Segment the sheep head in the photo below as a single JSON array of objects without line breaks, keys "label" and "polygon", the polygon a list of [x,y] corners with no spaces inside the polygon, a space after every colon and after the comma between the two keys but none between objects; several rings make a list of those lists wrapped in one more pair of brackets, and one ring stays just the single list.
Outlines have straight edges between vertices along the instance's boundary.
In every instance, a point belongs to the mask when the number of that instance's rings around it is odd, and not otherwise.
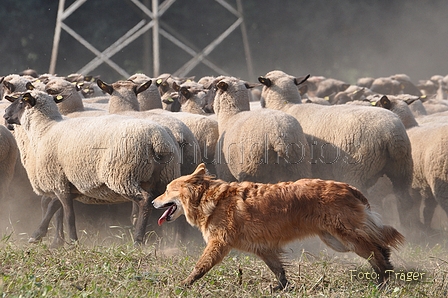
[{"label": "sheep head", "polygon": [[[304,86],[304,84],[311,75],[307,75],[302,77],[295,77],[287,74],[279,70],[276,70],[269,72],[264,76],[259,76],[258,81],[264,85],[260,99],[260,103],[262,107],[265,107],[277,109],[282,109],[285,104],[293,103],[296,104],[301,104],[301,95],[299,91],[300,87]],[[303,93],[306,90],[302,90]]]},{"label": "sheep head", "polygon": [[217,78],[216,89],[216,93],[213,107],[216,114],[224,113],[229,115],[243,111],[250,111],[249,100],[249,92],[248,88],[251,85],[237,78],[231,77],[222,76]]},{"label": "sheep head", "polygon": [[[31,90],[27,92],[15,93],[10,95],[6,95],[5,98],[12,103],[5,110],[4,119],[10,129],[10,125],[15,124],[22,125],[21,120],[22,116],[26,110],[30,108],[34,108],[40,101],[40,106],[48,105],[45,103],[53,97],[42,91],[36,90]],[[52,116],[60,117],[60,114],[56,106],[47,106],[43,108],[49,117],[54,117]],[[54,102],[59,103],[60,100],[53,98]]]},{"label": "sheep head", "polygon": [[11,124],[16,124],[21,125],[20,119],[26,107],[28,106],[32,107],[36,105],[36,98],[32,96],[29,92],[24,93],[15,93],[11,95],[6,95],[4,98],[13,103],[5,109],[4,119],[7,125],[11,130]]},{"label": "sheep head", "polygon": [[104,82],[100,79],[97,79],[97,84],[100,88],[102,90],[110,95],[111,95],[116,91],[120,92],[119,91],[121,88],[126,89],[132,89],[136,95],[144,91],[150,87],[152,83],[152,80],[149,80],[139,85],[134,82],[130,80],[124,81],[118,81],[112,84],[108,84]]},{"label": "sheep head", "polygon": [[375,106],[384,108],[390,110],[391,110],[392,106],[392,104],[388,97],[385,95],[383,95],[375,104]]}]

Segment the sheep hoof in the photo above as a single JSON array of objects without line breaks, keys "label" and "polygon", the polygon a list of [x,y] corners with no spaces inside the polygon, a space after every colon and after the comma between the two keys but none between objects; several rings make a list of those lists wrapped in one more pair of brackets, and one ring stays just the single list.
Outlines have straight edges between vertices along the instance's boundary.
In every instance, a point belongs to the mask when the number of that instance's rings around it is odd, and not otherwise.
[{"label": "sheep hoof", "polygon": [[40,239],[34,237],[30,237],[32,238],[29,238],[28,243],[33,243],[34,244],[40,242]]}]

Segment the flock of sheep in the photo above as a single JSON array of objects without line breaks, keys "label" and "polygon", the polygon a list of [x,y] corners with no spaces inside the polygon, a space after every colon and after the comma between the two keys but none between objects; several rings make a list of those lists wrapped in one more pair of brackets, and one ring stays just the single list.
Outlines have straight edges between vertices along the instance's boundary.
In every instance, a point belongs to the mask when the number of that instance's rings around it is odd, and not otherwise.
[{"label": "flock of sheep", "polygon": [[[140,73],[110,84],[94,78],[78,74],[62,77],[52,75],[16,74],[1,77],[1,95],[5,126],[0,126],[0,205],[9,192],[14,176],[22,175],[36,194],[42,197],[43,219],[28,241],[35,242],[45,237],[52,217],[56,218],[56,234],[53,245],[58,247],[64,243],[63,221],[67,226],[69,240],[78,240],[73,204],[75,200],[87,204],[133,203],[131,218],[135,243],[143,243],[148,224],[153,225],[150,202],[175,178],[192,172],[200,162],[205,162],[210,172],[227,181],[248,181],[274,183],[312,177],[347,182],[367,194],[371,188],[389,180],[395,198],[400,222],[403,228],[430,230],[435,207],[439,204],[448,215],[448,153],[445,146],[448,142],[448,108],[447,93],[448,77],[436,76],[414,85],[406,74],[377,78],[361,78],[355,86],[338,80],[316,76],[296,77],[276,70],[259,77],[256,84],[227,76],[195,78],[177,78],[167,74],[154,79]],[[424,204],[422,221],[420,219],[420,205]]]}]

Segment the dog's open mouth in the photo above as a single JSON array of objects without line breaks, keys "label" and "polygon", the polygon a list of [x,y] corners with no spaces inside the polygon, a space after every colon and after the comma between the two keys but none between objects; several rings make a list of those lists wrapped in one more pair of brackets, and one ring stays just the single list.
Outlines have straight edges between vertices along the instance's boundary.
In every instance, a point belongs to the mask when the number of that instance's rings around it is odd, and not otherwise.
[{"label": "dog's open mouth", "polygon": [[177,209],[177,205],[175,203],[171,202],[172,203],[168,203],[161,207],[162,208],[168,208],[162,215],[159,219],[158,221],[158,225],[160,226],[166,221],[171,221],[171,217]]}]

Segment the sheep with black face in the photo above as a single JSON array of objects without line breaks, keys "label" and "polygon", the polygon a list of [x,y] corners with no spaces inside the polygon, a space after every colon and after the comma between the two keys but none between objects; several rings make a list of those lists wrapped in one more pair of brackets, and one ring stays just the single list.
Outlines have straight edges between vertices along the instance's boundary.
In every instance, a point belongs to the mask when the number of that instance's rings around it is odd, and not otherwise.
[{"label": "sheep with black face", "polygon": [[90,198],[92,203],[102,202],[115,203],[133,201],[140,207],[134,237],[136,243],[142,243],[150,211],[150,202],[157,193],[161,193],[169,182],[180,175],[179,154],[177,145],[163,127],[152,121],[114,115],[91,118],[63,118],[58,109],[53,97],[41,91],[33,90],[8,99],[14,102],[6,109],[4,117],[7,123],[18,127],[22,130],[18,143],[23,162],[34,191],[38,194],[58,198],[62,205],[71,240],[77,240],[73,202],[77,197]]}]

